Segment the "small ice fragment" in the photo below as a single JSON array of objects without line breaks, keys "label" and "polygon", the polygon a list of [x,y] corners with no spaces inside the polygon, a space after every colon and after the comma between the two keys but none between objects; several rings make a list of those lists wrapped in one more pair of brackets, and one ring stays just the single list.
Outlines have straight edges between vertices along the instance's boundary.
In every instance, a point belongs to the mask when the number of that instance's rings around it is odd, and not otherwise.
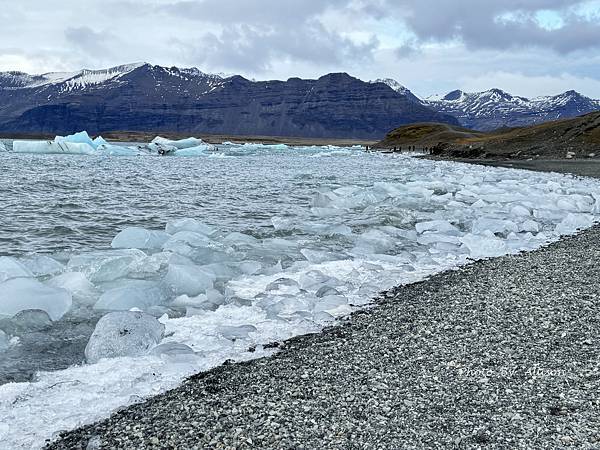
[{"label": "small ice fragment", "polygon": [[299,288],[299,284],[295,280],[287,278],[280,278],[267,285],[265,289],[266,292],[273,291],[279,291],[284,290],[286,291],[290,289],[295,289]]},{"label": "small ice fragment", "polygon": [[166,356],[187,355],[195,353],[193,349],[187,345],[181,343],[171,342],[165,342],[154,347],[150,352],[151,355],[157,356],[161,356],[166,355]]},{"label": "small ice fragment", "polygon": [[217,332],[227,339],[232,340],[240,339],[248,337],[249,333],[256,332],[257,328],[251,325],[243,325],[239,326],[221,326],[217,328]]},{"label": "small ice fragment", "polygon": [[341,295],[339,291],[336,289],[330,286],[322,286],[317,290],[316,294],[315,294],[317,298],[322,298],[326,296],[333,295]]},{"label": "small ice fragment", "polygon": [[159,343],[164,335],[164,326],[154,317],[141,312],[121,311],[110,313],[102,317],[98,322],[85,350],[86,360],[90,363],[96,363],[101,359],[128,356],[141,356],[146,354]]},{"label": "small ice fragment", "polygon": [[147,230],[143,228],[135,227],[130,227],[125,229],[116,235],[111,244],[111,247],[117,249],[154,249],[161,248],[163,245],[171,236],[166,233],[161,231]]},{"label": "small ice fragment", "polygon": [[31,309],[39,309],[47,312],[50,317],[53,321],[59,320],[71,307],[72,303],[72,296],[68,291],[44,285],[40,282],[34,279],[28,278],[12,278],[0,284],[0,316],[11,317],[21,311]]},{"label": "small ice fragment", "polygon": [[455,236],[461,233],[455,226],[444,220],[436,220],[434,221],[430,221],[417,223],[415,227],[418,233],[423,233],[426,231],[433,231],[438,233],[442,233]]},{"label": "small ice fragment", "polygon": [[526,217],[531,216],[531,210],[528,208],[522,205],[517,205],[512,208],[511,209],[511,215],[516,216],[521,216]]}]

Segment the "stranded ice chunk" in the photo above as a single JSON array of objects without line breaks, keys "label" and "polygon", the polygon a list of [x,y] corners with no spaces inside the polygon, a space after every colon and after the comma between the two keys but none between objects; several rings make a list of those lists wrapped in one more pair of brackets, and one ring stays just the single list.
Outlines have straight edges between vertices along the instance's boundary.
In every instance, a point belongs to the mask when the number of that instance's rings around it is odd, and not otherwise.
[{"label": "stranded ice chunk", "polygon": [[160,231],[148,230],[138,227],[131,227],[125,229],[116,235],[111,244],[111,247],[117,249],[156,249],[161,248],[170,237],[167,233]]},{"label": "stranded ice chunk", "polygon": [[90,363],[95,363],[104,358],[109,358],[129,356],[140,356],[148,354],[155,346],[159,344],[164,335],[164,325],[152,316],[142,312],[130,311],[120,311],[110,313],[102,317],[98,322],[85,349],[86,360]]},{"label": "stranded ice chunk", "polygon": [[1,256],[0,259],[0,283],[5,281],[9,279],[21,277],[33,277],[34,275],[25,265],[13,258],[5,256]]},{"label": "stranded ice chunk", "polygon": [[65,290],[52,287],[45,285],[34,279],[28,278],[15,278],[6,281],[0,284],[0,316],[11,317],[21,311],[31,309],[38,309],[46,312],[53,321],[59,320],[70,308],[72,304],[72,298],[70,293]]}]

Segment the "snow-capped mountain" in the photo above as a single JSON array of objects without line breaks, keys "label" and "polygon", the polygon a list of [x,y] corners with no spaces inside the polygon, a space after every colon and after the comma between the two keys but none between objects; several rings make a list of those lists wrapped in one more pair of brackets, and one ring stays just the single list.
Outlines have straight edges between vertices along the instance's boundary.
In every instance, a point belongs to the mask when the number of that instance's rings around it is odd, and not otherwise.
[{"label": "snow-capped mountain", "polygon": [[100,70],[82,70],[77,72],[30,75],[18,72],[0,73],[0,133],[70,133],[84,129],[92,133],[111,131],[139,131],[313,137],[380,138],[397,126],[414,122],[431,121],[459,124],[453,116],[438,113],[422,103],[407,90],[384,82],[368,83],[343,73],[329,74],[315,80],[292,78],[286,81],[252,81],[237,75],[225,76],[204,73],[196,68],[163,67],[144,63],[136,63]]},{"label": "snow-capped mountain", "polygon": [[554,96],[547,96],[530,99],[512,95],[499,89],[492,89],[484,92],[468,93],[459,90],[453,91],[442,97],[433,96],[426,99],[425,103],[439,112],[449,114],[457,118],[463,126],[477,130],[487,131],[505,127],[511,127],[524,126],[552,120],[570,118],[592,112],[600,109],[600,101],[591,99],[580,94],[575,91],[570,91]]},{"label": "snow-capped mountain", "polygon": [[415,95],[406,87],[394,79],[388,78],[378,79],[369,82],[374,83],[381,83],[385,84],[391,88],[395,91],[411,99],[416,103],[423,104],[423,101]]}]

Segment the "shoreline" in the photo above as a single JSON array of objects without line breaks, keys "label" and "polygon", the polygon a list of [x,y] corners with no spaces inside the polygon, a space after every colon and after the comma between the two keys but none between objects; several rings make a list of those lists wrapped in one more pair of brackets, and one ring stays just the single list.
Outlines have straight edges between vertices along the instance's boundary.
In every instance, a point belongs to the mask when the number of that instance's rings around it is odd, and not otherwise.
[{"label": "shoreline", "polygon": [[600,444],[600,404],[593,398],[597,383],[597,338],[600,326],[595,318],[600,312],[595,282],[600,274],[600,267],[593,262],[600,257],[600,226],[576,234],[536,251],[479,261],[465,267],[437,274],[424,281],[392,289],[378,298],[376,308],[359,311],[337,326],[325,329],[322,333],[301,336],[285,342],[274,357],[224,365],[191,377],[176,389],[114,413],[109,419],[62,434],[48,449],[84,448],[92,438],[108,448],[234,447],[239,448],[365,448],[376,443],[386,448],[422,447],[439,448],[463,445],[492,445],[515,448],[554,448],[558,445],[590,446]]},{"label": "shoreline", "polygon": [[[383,448],[473,446],[487,445],[516,448],[591,447],[600,445],[600,405],[595,398],[599,373],[597,368],[600,303],[597,296],[600,225],[534,251],[484,260],[382,293],[377,299],[377,307],[357,312],[345,321],[320,333],[297,337],[283,343],[275,356],[241,363],[227,364],[191,377],[178,388],[116,412],[109,419],[62,434],[61,438],[47,446],[52,449],[85,447],[91,439],[107,447],[129,448],[224,447],[255,448],[363,448],[376,443]],[[600,165],[594,170],[576,174],[599,177]],[[570,166],[569,171],[576,172],[578,166]]]}]

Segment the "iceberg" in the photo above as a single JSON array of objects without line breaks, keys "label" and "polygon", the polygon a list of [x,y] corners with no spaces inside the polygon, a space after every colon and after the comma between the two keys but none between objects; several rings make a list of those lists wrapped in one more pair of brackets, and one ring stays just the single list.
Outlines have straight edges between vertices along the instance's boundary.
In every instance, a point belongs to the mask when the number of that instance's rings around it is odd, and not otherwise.
[{"label": "iceberg", "polygon": [[97,153],[95,148],[86,143],[69,142],[41,141],[13,141],[13,153],[54,154],[88,155],[93,155]]},{"label": "iceberg", "polygon": [[72,296],[68,291],[61,289],[45,285],[35,279],[27,278],[12,278],[0,284],[0,317],[11,317],[23,310],[38,309],[46,312],[53,321],[59,320],[71,307],[72,303]]},{"label": "iceberg", "polygon": [[112,312],[102,317],[98,322],[91,336],[85,349],[85,355],[88,363],[95,363],[104,358],[111,358],[129,356],[140,356],[148,354],[153,348],[159,344],[164,335],[164,325],[152,316],[141,312],[129,311],[121,311],[119,312]]},{"label": "iceberg", "polygon": [[102,137],[98,137],[94,140],[90,138],[90,137],[86,131],[82,131],[80,132],[66,136],[55,136],[54,142],[58,144],[62,143],[73,144],[85,144],[91,147],[95,150],[99,145],[108,144]]},{"label": "iceberg", "polygon": [[8,151],[5,145],[1,140],[0,142],[0,152],[6,152]]}]

